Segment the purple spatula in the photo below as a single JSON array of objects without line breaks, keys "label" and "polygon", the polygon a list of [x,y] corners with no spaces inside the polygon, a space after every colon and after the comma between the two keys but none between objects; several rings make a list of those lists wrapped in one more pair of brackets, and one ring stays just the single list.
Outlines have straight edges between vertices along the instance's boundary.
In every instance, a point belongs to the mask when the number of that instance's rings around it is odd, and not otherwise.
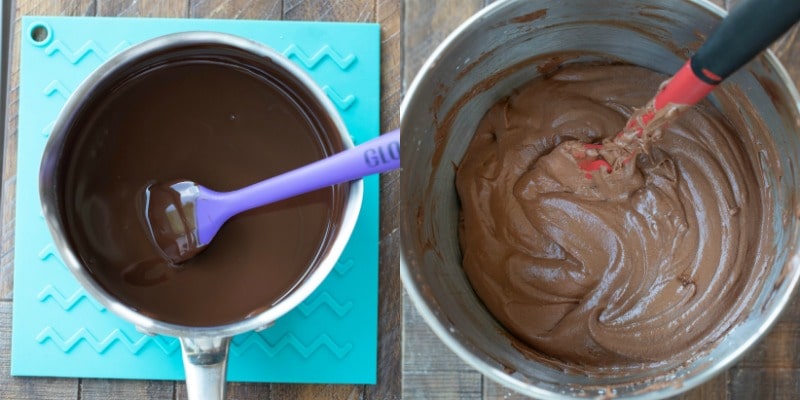
[{"label": "purple spatula", "polygon": [[217,192],[190,181],[182,181],[171,184],[156,184],[147,188],[145,213],[151,239],[165,258],[175,264],[188,260],[204,249],[213,239],[223,224],[233,216],[245,211],[329,186],[396,169],[400,164],[399,129],[350,149],[302,167],[232,192]]}]

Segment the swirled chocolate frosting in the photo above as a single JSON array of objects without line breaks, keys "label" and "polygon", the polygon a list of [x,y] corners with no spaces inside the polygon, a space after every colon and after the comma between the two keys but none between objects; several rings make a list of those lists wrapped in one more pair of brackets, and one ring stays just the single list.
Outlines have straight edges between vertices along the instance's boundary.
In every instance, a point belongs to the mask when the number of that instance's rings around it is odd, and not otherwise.
[{"label": "swirled chocolate frosting", "polygon": [[576,168],[566,146],[557,145],[574,140],[590,144],[618,134],[636,107],[642,107],[651,99],[666,76],[638,67],[623,65],[572,65],[527,84],[493,106],[482,119],[457,172],[457,188],[462,208],[460,234],[464,269],[477,295],[518,344],[535,356],[590,374],[627,368],[684,361],[720,338],[741,315],[741,305],[749,301],[755,258],[759,251],[762,214],[772,212],[771,205],[762,203],[760,183],[744,144],[725,117],[706,101],[687,110],[634,160],[608,172],[604,169],[588,174]]}]

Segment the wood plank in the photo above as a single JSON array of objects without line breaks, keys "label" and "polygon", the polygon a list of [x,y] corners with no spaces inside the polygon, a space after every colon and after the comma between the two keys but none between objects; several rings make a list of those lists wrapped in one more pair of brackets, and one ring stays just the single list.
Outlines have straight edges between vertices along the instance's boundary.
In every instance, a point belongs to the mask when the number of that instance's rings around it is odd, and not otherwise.
[{"label": "wood plank", "polygon": [[771,48],[779,58],[797,87],[800,88],[800,24],[796,24],[793,28],[779,39]]},{"label": "wood plank", "polygon": [[79,381],[75,379],[35,378],[10,377],[11,353],[11,322],[12,302],[2,300],[10,300],[13,292],[13,263],[17,153],[20,48],[21,26],[21,15],[94,15],[96,4],[94,0],[71,0],[58,3],[50,1],[33,0],[16,2],[11,6],[14,11],[10,42],[9,87],[4,141],[2,199],[2,241],[0,253],[0,384],[3,399],[13,400],[20,399],[78,399]]},{"label": "wood plank", "polygon": [[[6,153],[3,162],[2,207],[2,231],[0,235],[0,301],[5,300],[11,300],[13,295],[14,234],[15,220],[15,211],[16,177],[15,173],[8,173],[8,169],[16,169],[16,150],[14,150]],[[17,141],[16,131],[12,134],[9,134],[4,138],[6,146],[16,149]],[[15,94],[15,99],[8,103],[10,108],[17,109],[17,99]],[[16,125],[16,115],[13,124]],[[16,94],[17,90],[15,87],[14,91]],[[13,156],[9,155],[13,152]]]},{"label": "wood plank", "polygon": [[469,17],[482,8],[484,4],[484,0],[445,0],[435,1],[403,0],[405,4],[405,15],[403,23],[404,36],[403,41],[404,56],[403,77],[403,87],[407,88],[426,59],[447,35]]},{"label": "wood plank", "polygon": [[673,397],[673,399],[690,400],[726,400],[730,398],[729,389],[730,375],[729,371],[727,371],[708,382],[680,396]]},{"label": "wood plank", "polygon": [[[230,382],[227,385],[226,399],[237,400],[266,400],[274,398],[270,396],[270,385],[262,383],[252,383]],[[186,384],[182,382],[178,382],[175,386],[174,400],[187,400]]]},{"label": "wood plank", "polygon": [[174,395],[174,383],[171,381],[143,381],[121,380],[82,379],[80,383],[80,396],[79,400],[100,400],[119,399],[162,400],[172,400]]},{"label": "wood plank", "polygon": [[364,398],[362,387],[351,385],[282,385],[279,387],[272,386],[273,399],[285,399],[308,400],[326,399],[337,400],[359,400]]},{"label": "wood plank", "polygon": [[289,20],[330,21],[375,22],[375,0],[284,0],[283,7],[284,19]]},{"label": "wood plank", "polygon": [[738,364],[739,367],[762,368],[800,368],[800,354],[797,350],[800,346],[800,324],[793,322],[779,322],[773,328],[767,336],[753,347]]},{"label": "wood plank", "polygon": [[530,398],[511,390],[483,376],[482,378],[483,392],[483,400],[525,400]]},{"label": "wood plank", "polygon": [[99,0],[97,6],[97,16],[142,17],[187,17],[189,9],[187,0]]},{"label": "wood plank", "polygon": [[[401,394],[402,365],[401,361],[402,287],[399,277],[399,223],[398,216],[399,188],[399,171],[381,175],[380,192],[380,238],[379,293],[378,368],[377,385],[366,385],[364,398],[386,400],[399,399]],[[402,96],[400,84],[401,56],[400,44],[401,10],[399,0],[378,0],[376,6],[376,17],[381,26],[381,129],[383,132],[399,127],[399,107]]]},{"label": "wood plank", "polygon": [[278,20],[282,18],[282,9],[283,5],[282,0],[190,0],[189,11],[190,17],[195,18],[239,19]]},{"label": "wood plank", "polygon": [[[403,334],[402,338],[403,350],[403,377],[402,390],[403,398],[414,399],[480,399],[493,397],[485,397],[484,386],[488,380],[465,363],[446,347],[425,323],[421,316],[411,303],[409,298],[404,293],[403,300]],[[498,393],[503,389],[495,388],[489,388],[491,394]]]},{"label": "wood plank", "polygon": [[455,399],[466,400],[478,400],[482,399],[482,390],[481,383],[482,375],[478,372],[473,370],[453,372],[447,371],[412,372],[404,374],[403,399],[449,400]]},{"label": "wood plank", "polygon": [[403,309],[403,371],[408,372],[426,373],[436,371],[449,371],[455,376],[457,372],[468,371],[473,369],[465,363],[440,340],[427,325],[406,294],[404,294]]},{"label": "wood plank", "polygon": [[[481,399],[483,396],[482,375],[469,367],[445,346],[426,325],[404,293],[403,300],[403,329],[402,338],[403,372],[402,392],[403,398],[416,399],[449,399],[462,398]],[[402,35],[403,63],[401,71],[403,89],[407,88],[426,58],[445,37],[456,27],[484,5],[483,0],[446,0],[434,2],[415,0],[404,0]]]},{"label": "wood plank", "polygon": [[11,8],[13,14],[9,16],[9,21],[13,21],[13,25],[9,30],[9,43],[8,88],[6,109],[4,139],[2,178],[2,224],[0,226],[0,300],[11,300],[13,291],[13,256],[14,242],[17,153],[18,108],[19,94],[19,79],[21,14],[31,11],[25,5],[21,6],[15,2],[15,6]]},{"label": "wood plank", "polygon": [[75,16],[94,15],[96,7],[95,0],[63,0],[59,2],[43,0],[24,0],[15,2],[14,6],[13,25],[10,31],[10,43],[9,47],[10,57],[8,84],[6,127],[3,161],[2,206],[2,233],[0,237],[0,299],[11,299],[13,287],[13,255],[14,243],[15,211],[17,151],[17,139],[19,83],[19,62],[21,27],[21,16],[42,15],[58,15]]},{"label": "wood plank", "polygon": [[783,322],[789,322],[800,323],[800,296],[793,296],[789,301],[782,313],[779,319],[778,323]]},{"label": "wood plank", "polygon": [[[16,0],[19,13],[16,15],[52,15],[75,16],[89,16],[94,15],[97,4],[97,0],[61,0],[57,1],[49,0]],[[26,14],[20,14],[24,10]]]},{"label": "wood plank", "polygon": [[96,0],[64,0],[60,2],[41,0],[28,0],[15,2],[13,24],[9,49],[10,55],[6,126],[3,160],[2,211],[2,234],[0,238],[0,299],[11,299],[13,287],[13,258],[15,217],[16,173],[16,164],[18,112],[20,47],[21,25],[21,16],[40,15],[66,15],[71,16],[94,15],[96,7]]},{"label": "wood plank", "polygon": [[[381,27],[381,130],[386,132],[399,126],[399,107],[402,100],[402,88],[400,78],[402,66],[401,37],[401,6],[398,0],[377,0],[377,20]],[[396,205],[396,201],[388,204]],[[396,216],[396,212],[391,214]],[[395,227],[398,225],[390,225]]]},{"label": "wood plank", "polygon": [[800,392],[800,369],[764,369],[742,368],[735,368],[731,371],[730,394],[731,392],[730,400],[737,400],[766,399],[779,400],[786,400],[797,399]]},{"label": "wood plank", "polygon": [[[363,398],[361,387],[353,385],[308,385],[284,384],[236,383],[228,383],[226,398],[233,400],[265,400],[272,399],[281,400],[285,399],[302,400],[328,399],[333,400],[359,400]],[[187,400],[185,383],[176,384],[175,400]]]},{"label": "wood plank", "polygon": [[[387,217],[391,212],[381,206],[381,231],[392,230],[385,235],[381,233],[380,248],[381,259],[379,269],[379,312],[377,385],[366,385],[364,389],[365,398],[387,400],[399,399],[402,391],[402,355],[401,346],[402,324],[402,287],[399,277],[399,231],[397,227],[396,215],[392,217]],[[397,172],[381,178],[381,198],[382,204],[396,204],[399,195],[396,183],[399,177]],[[387,228],[388,224],[394,228]],[[395,210],[392,206],[389,210]]]},{"label": "wood plank", "polygon": [[359,400],[363,398],[363,392],[362,387],[354,385],[308,385],[282,384],[280,385],[272,385],[271,392],[271,398],[276,400],[283,399],[308,400],[328,399],[333,400]]},{"label": "wood plank", "polygon": [[74,379],[36,378],[19,378],[10,376],[11,338],[11,328],[12,306],[11,302],[5,301],[0,301],[0,398],[7,400],[27,400],[31,399],[44,400],[78,399],[78,381]]},{"label": "wood plank", "polygon": [[[430,330],[416,311],[405,294],[403,300],[403,377],[402,388],[403,398],[416,399],[483,399],[482,375],[469,367],[447,348]],[[484,0],[445,0],[434,2],[415,0],[404,0],[402,33],[403,62],[402,71],[402,88],[407,88],[426,58],[445,37],[456,27],[484,5]]]}]

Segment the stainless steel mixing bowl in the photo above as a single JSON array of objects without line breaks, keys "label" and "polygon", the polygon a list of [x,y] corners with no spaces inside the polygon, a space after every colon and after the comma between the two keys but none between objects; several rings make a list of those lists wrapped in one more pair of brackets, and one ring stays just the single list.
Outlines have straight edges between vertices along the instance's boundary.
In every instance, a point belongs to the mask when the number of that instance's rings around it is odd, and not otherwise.
[{"label": "stainless steel mixing bowl", "polygon": [[[672,75],[702,42],[725,12],[707,1],[687,0],[510,0],[494,3],[463,24],[431,55],[409,89],[401,108],[401,275],[408,294],[430,327],[448,347],[485,376],[523,394],[550,399],[597,397],[663,398],[691,389],[729,367],[769,329],[793,293],[800,276],[796,203],[800,178],[793,166],[800,162],[800,102],[796,88],[773,54],[765,52],[717,90],[741,92],[734,102],[723,102],[714,96],[710,99],[727,115],[742,116],[751,129],[742,140],[757,143],[769,135],[776,146],[762,155],[752,154],[754,161],[763,156],[779,158],[783,171],[756,167],[769,188],[764,200],[776,203],[770,227],[775,232],[774,263],[752,266],[766,271],[763,285],[747,317],[712,348],[687,363],[646,370],[632,375],[596,378],[562,372],[527,358],[512,345],[502,327],[491,317],[473,291],[463,271],[457,231],[459,207],[454,184],[455,166],[459,163],[480,119],[492,104],[535,76],[548,65],[532,61],[557,53],[571,53],[568,59],[551,58],[550,63],[616,59]],[[756,110],[754,115],[742,114],[746,102]],[[758,129],[760,119],[768,131]]]}]

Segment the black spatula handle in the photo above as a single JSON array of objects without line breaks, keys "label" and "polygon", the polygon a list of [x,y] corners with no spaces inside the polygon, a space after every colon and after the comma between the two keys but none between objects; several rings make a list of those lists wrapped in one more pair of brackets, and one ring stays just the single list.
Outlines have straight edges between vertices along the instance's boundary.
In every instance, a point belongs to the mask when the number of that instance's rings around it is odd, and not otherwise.
[{"label": "black spatula handle", "polygon": [[772,43],[800,19],[800,0],[746,0],[732,10],[728,17],[724,19],[708,39],[691,59],[692,70],[700,79],[710,84],[717,84],[744,65]]}]

